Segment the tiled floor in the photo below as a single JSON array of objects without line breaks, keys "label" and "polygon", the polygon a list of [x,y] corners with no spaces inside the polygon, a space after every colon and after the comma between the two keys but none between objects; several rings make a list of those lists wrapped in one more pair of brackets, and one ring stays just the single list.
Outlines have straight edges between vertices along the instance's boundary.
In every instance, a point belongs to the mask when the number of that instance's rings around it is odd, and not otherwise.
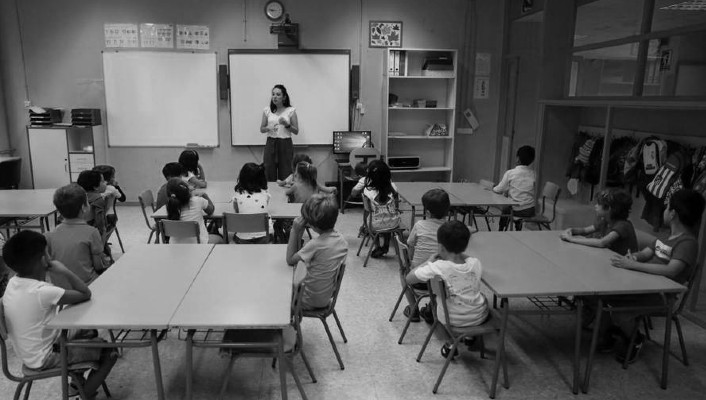
[{"label": "tiled floor", "polygon": [[[295,364],[310,399],[482,399],[486,399],[491,379],[492,359],[480,360],[477,352],[462,351],[461,357],[451,364],[437,395],[432,395],[431,390],[444,361],[439,354],[441,336],[434,338],[420,364],[414,359],[429,328],[424,322],[413,324],[403,345],[396,344],[405,320],[400,313],[392,322],[388,322],[389,314],[400,289],[395,258],[392,254],[381,260],[371,260],[367,268],[362,268],[362,257],[354,256],[360,241],[355,237],[361,218],[360,211],[352,210],[339,217],[338,229],[345,234],[349,244],[349,258],[337,309],[349,341],[344,345],[332,322],[332,329],[345,364],[345,370],[340,370],[319,320],[304,320],[303,327],[305,349],[319,381],[312,384],[300,360]],[[555,316],[518,318],[510,320],[507,343],[510,389],[499,388],[497,399],[589,398],[594,399],[689,399],[704,398],[706,389],[706,332],[688,321],[683,322],[691,364],[688,368],[673,357],[670,361],[670,386],[666,391],[659,388],[661,352],[657,345],[648,343],[643,350],[642,357],[625,372],[610,354],[597,356],[590,394],[575,397],[570,391],[573,344],[573,322],[570,318]],[[107,380],[114,399],[156,399],[151,362],[151,355],[148,349],[128,349]],[[278,376],[266,360],[244,359],[237,361],[229,380],[227,397],[242,399],[275,399],[280,398]],[[184,392],[184,345],[174,330],[159,347],[167,399],[182,399]],[[195,354],[195,399],[211,399],[217,397],[227,360],[221,359],[216,350],[196,349]],[[126,250],[146,241],[148,232],[139,207],[119,207],[120,218],[119,227]],[[35,383],[31,399],[59,399],[59,379]],[[0,399],[12,398],[15,384],[0,377]],[[290,398],[297,399],[299,394],[292,379],[288,377]],[[12,354],[9,366],[15,371],[20,365]],[[492,358],[496,341],[490,338],[487,344]],[[655,337],[661,336],[661,321],[656,321]],[[672,349],[679,351],[674,335]],[[114,253],[119,253],[115,239]]]}]

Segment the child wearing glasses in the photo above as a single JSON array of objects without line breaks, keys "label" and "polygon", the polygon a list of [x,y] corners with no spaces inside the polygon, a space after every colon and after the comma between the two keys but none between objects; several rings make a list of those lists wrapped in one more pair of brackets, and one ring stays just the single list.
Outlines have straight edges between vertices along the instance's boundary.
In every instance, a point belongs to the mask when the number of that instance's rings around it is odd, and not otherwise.
[{"label": "child wearing glasses", "polygon": [[628,219],[632,203],[632,198],[626,191],[606,189],[598,194],[595,206],[596,224],[581,228],[569,228],[562,233],[561,239],[568,242],[594,247],[607,248],[621,255],[625,255],[637,251],[637,241],[634,227]]}]

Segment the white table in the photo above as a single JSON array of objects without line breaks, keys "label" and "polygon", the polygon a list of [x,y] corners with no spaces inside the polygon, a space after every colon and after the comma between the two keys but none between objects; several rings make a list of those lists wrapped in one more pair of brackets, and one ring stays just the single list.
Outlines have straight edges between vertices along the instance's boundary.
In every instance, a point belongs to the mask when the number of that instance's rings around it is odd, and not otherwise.
[{"label": "white table", "polygon": [[184,245],[165,246],[143,245],[133,248],[90,285],[92,296],[90,301],[69,307],[58,313],[48,324],[49,328],[62,329],[61,341],[63,377],[62,388],[64,399],[68,398],[68,383],[67,346],[81,346],[67,340],[66,330],[75,329],[133,329],[150,331],[150,341],[141,343],[105,343],[103,347],[152,347],[153,365],[159,399],[164,399],[160,362],[157,345],[158,341],[158,332],[168,329],[170,320],[214,246],[207,244]]},{"label": "white table", "polygon": [[[559,231],[521,231],[517,232],[478,232],[472,236],[467,249],[468,254],[478,258],[483,266],[483,282],[501,301],[502,320],[499,346],[491,389],[491,398],[495,393],[501,357],[505,350],[504,344],[509,314],[521,314],[529,312],[524,310],[511,310],[509,300],[513,298],[544,296],[583,296],[649,293],[677,293],[686,290],[683,286],[664,277],[615,268],[610,265],[610,258],[615,254],[607,249],[599,249],[561,241]],[[573,366],[573,393],[577,395],[579,386],[582,300],[578,297],[575,313],[576,321]],[[588,370],[583,387],[586,391],[589,374]],[[529,313],[547,313],[538,309]]]},{"label": "white table", "polygon": [[[281,332],[290,322],[293,270],[285,261],[286,245],[253,245],[242,244],[216,246],[193,283],[191,287],[171,319],[170,326],[188,330],[186,344],[187,386],[186,399],[192,399],[193,361],[193,346],[199,346],[192,341],[196,329],[271,329],[280,331],[279,356],[279,367],[282,396],[283,400],[287,398],[285,369],[287,364],[283,360],[283,346]],[[219,347],[216,345],[203,347]]]},{"label": "white table", "polygon": [[[214,203],[226,202],[230,202],[235,193],[234,188],[237,182],[225,181],[207,181],[207,187],[202,189],[195,189],[193,193],[207,193]],[[268,192],[271,194],[273,202],[288,202],[285,193],[285,188],[278,185],[274,182],[268,182]]]},{"label": "white table", "polygon": [[57,212],[53,202],[53,196],[56,189],[33,189],[31,190],[0,190],[0,217],[11,218],[40,218],[40,228],[42,231],[49,230],[49,216]]}]

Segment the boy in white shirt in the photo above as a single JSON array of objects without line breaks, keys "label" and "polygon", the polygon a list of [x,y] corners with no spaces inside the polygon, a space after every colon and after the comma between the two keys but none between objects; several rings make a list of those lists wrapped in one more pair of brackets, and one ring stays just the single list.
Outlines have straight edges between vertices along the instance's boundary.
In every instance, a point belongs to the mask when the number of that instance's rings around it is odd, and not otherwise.
[{"label": "boy in white shirt", "polygon": [[[411,285],[426,282],[439,275],[445,283],[448,291],[447,306],[450,324],[458,328],[475,326],[483,324],[488,317],[488,309],[487,302],[480,290],[481,284],[482,267],[479,260],[465,254],[471,234],[469,229],[459,221],[448,221],[441,225],[437,232],[438,248],[438,254],[433,255],[428,261],[410,272],[406,278],[407,283]],[[441,348],[442,355],[446,358],[450,349],[448,343]],[[437,315],[441,317],[444,313],[442,304],[437,304]]]},{"label": "boy in white shirt", "polygon": [[[500,183],[492,189],[495,193],[501,194],[505,194],[511,199],[517,202],[517,205],[502,207],[502,214],[509,215],[512,208],[514,218],[523,217],[533,217],[535,214],[535,190],[536,180],[535,171],[529,167],[535,159],[535,149],[530,146],[521,146],[516,153],[517,165],[515,168],[506,171]],[[500,231],[506,230],[510,220],[509,216],[500,217],[499,226]],[[522,225],[521,221],[516,221],[515,226],[516,230],[521,230]]]},{"label": "boy in white shirt", "polygon": [[[4,308],[9,338],[18,356],[28,369],[40,371],[59,367],[61,363],[58,342],[60,331],[46,328],[46,324],[56,314],[58,306],[84,302],[91,298],[91,291],[84,282],[58,261],[50,261],[46,251],[47,243],[45,236],[33,231],[21,231],[9,239],[3,249],[3,257],[8,266],[17,273],[9,282],[2,300]],[[89,399],[93,399],[98,389],[116,362],[117,353],[112,349],[68,347],[68,364],[91,361],[97,361],[100,365],[99,369],[92,371],[85,383],[84,389]],[[67,287],[61,288],[45,281],[48,276],[53,280],[65,282]],[[86,336],[84,332],[78,332],[76,336],[81,335]],[[102,340],[95,338],[91,340]]]}]

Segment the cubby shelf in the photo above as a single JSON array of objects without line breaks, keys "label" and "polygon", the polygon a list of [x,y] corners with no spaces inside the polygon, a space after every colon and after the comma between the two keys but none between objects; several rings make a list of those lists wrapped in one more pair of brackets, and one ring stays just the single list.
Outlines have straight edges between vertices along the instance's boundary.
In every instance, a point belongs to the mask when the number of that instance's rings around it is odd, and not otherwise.
[{"label": "cubby shelf", "polygon": [[432,136],[412,135],[389,135],[388,138],[390,140],[398,140],[396,139],[403,140],[450,140],[454,138],[451,136]]},{"label": "cubby shelf", "polygon": [[451,167],[420,167],[422,168],[410,169],[392,169],[391,172],[394,173],[410,173],[433,172],[449,172],[451,171]]}]

